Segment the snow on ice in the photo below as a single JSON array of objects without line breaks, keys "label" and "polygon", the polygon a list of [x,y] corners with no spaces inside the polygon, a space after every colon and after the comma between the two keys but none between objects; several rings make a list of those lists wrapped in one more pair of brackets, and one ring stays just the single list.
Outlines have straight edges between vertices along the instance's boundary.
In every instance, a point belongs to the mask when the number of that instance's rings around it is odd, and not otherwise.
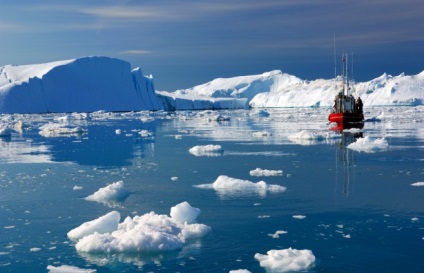
[{"label": "snow on ice", "polygon": [[85,223],[69,232],[68,237],[77,242],[75,246],[78,251],[90,253],[129,253],[142,252],[173,251],[181,248],[191,240],[203,237],[212,229],[208,226],[203,224],[195,223],[195,221],[200,212],[198,208],[191,207],[186,201],[171,208],[171,217],[166,215],[160,215],[153,212],[147,213],[141,216],[126,217],[123,222],[119,223],[120,216],[119,212],[115,211],[111,212],[106,215],[92,221]]},{"label": "snow on ice", "polygon": [[309,269],[313,267],[315,262],[315,257],[311,250],[300,250],[289,248],[288,249],[276,250],[269,250],[266,255],[262,254],[256,253],[254,257],[259,261],[260,265],[268,270],[280,272],[300,271],[304,271]]},{"label": "snow on ice", "polygon": [[424,182],[414,182],[416,183],[412,183],[411,186],[424,186]]},{"label": "snow on ice", "polygon": [[256,183],[247,180],[243,180],[226,176],[221,174],[212,184],[203,184],[197,185],[194,187],[205,189],[213,189],[223,196],[228,195],[242,195],[248,193],[255,193],[261,196],[265,196],[267,192],[271,192],[275,193],[282,192],[286,191],[286,187],[278,185],[270,185],[263,181],[260,181]]},{"label": "snow on ice", "polygon": [[[303,80],[278,70],[267,72],[257,75],[221,78],[187,89],[171,92],[155,90],[152,76],[144,76],[140,68],[130,70],[130,64],[122,60],[106,57],[84,57],[69,60],[30,65],[7,65],[0,68],[0,113],[38,113],[61,112],[92,112],[100,110],[113,111],[163,110],[236,109],[251,107],[331,107],[337,90],[334,79]],[[418,106],[424,104],[424,71],[416,75],[409,76],[402,74],[394,77],[386,74],[367,82],[355,84],[355,93],[362,98],[365,107],[387,105],[393,106],[400,105]],[[257,112],[260,117],[267,117],[267,112]]]}]

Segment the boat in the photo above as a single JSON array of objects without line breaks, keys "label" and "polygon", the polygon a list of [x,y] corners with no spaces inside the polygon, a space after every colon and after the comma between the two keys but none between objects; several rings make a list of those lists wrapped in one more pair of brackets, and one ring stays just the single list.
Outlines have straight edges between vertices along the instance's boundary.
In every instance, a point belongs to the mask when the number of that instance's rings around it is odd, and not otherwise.
[{"label": "boat", "polygon": [[353,94],[353,84],[349,78],[348,59],[348,55],[344,54],[342,57],[342,87],[336,96],[334,101],[334,105],[329,115],[328,120],[332,123],[336,123],[335,128],[342,129],[358,128],[362,128],[364,120],[363,109],[363,105],[362,101],[360,97],[355,98]]}]

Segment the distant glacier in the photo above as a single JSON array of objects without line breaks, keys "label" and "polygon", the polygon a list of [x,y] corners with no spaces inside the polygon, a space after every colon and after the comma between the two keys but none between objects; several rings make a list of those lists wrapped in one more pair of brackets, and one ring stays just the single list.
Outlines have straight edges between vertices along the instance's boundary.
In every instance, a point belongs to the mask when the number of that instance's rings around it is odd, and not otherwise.
[{"label": "distant glacier", "polygon": [[[140,68],[131,70],[131,65],[123,60],[107,57],[85,57],[76,59],[33,65],[7,65],[0,68],[0,113],[35,113],[112,111],[173,110],[236,109],[254,107],[262,108],[283,107],[331,107],[338,88],[338,79],[327,79],[305,80],[276,70],[257,75],[215,79],[207,83],[187,89],[176,90],[172,92],[155,90],[153,76],[145,76]],[[386,74],[370,81],[355,84],[356,95],[362,98],[365,107],[388,105],[392,106],[401,105],[415,106],[424,104],[424,71],[416,75],[409,76],[402,74],[394,77]]]}]

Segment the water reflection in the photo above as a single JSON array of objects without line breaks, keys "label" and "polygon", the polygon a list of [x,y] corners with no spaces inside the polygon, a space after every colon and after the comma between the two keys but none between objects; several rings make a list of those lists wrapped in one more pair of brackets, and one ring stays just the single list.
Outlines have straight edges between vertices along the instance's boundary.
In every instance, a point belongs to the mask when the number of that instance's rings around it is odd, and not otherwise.
[{"label": "water reflection", "polygon": [[341,192],[343,196],[348,197],[349,195],[352,177],[353,169],[355,166],[353,151],[347,148],[348,145],[356,141],[357,138],[363,137],[363,132],[357,132],[354,133],[350,132],[341,132],[341,137],[340,141],[336,143],[336,181],[337,181],[336,185],[339,185],[339,183],[342,183],[342,190]]}]

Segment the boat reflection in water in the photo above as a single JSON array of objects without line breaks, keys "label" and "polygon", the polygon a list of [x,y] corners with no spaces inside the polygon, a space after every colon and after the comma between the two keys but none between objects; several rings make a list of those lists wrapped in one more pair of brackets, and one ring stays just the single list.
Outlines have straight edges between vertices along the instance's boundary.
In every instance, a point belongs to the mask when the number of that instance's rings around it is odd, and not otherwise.
[{"label": "boat reflection in water", "polygon": [[342,181],[343,185],[341,192],[343,196],[348,197],[350,189],[352,177],[354,173],[353,169],[355,166],[353,154],[352,150],[347,148],[348,145],[356,141],[357,137],[358,138],[364,137],[362,131],[355,132],[351,132],[345,131],[340,130],[339,132],[343,135],[340,141],[336,143],[336,190],[339,191],[337,188],[339,187],[340,181]]}]

